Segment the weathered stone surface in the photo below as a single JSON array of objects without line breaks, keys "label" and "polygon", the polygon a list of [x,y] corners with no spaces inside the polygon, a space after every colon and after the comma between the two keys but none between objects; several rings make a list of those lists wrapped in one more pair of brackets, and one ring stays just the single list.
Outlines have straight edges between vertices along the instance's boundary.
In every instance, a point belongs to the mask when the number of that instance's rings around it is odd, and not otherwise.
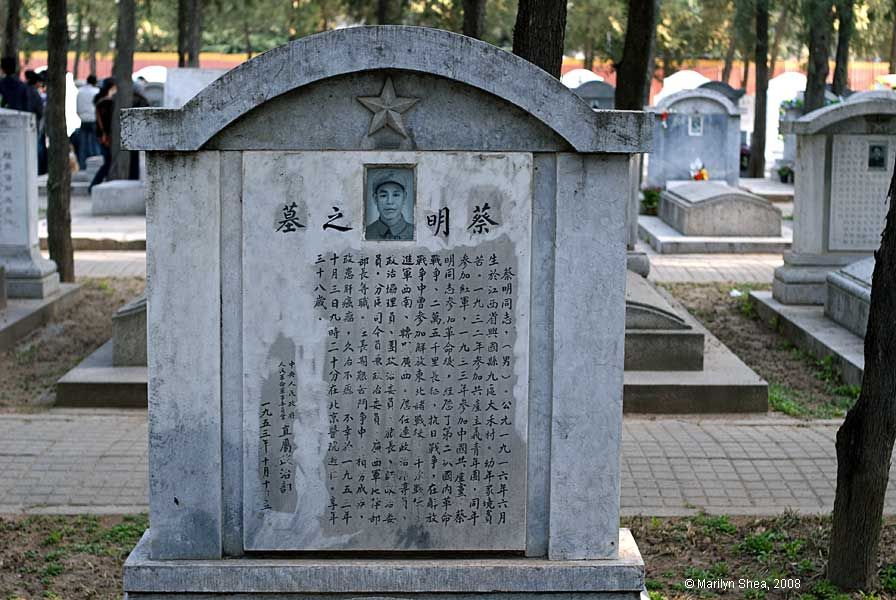
[{"label": "weathered stone surface", "polygon": [[659,215],[662,220],[683,234],[690,236],[737,236],[778,237],[781,233],[781,211],[763,198],[721,183],[707,181],[688,183],[663,191],[660,198]]},{"label": "weathered stone surface", "polygon": [[91,214],[95,216],[118,215],[142,215],[146,213],[146,187],[143,181],[136,180],[112,180],[94,186],[91,192]]},{"label": "weathered stone surface", "polygon": [[870,304],[871,289],[875,260],[871,257],[854,263],[839,270],[828,274],[826,284],[825,315],[860,337],[864,338],[867,326]]},{"label": "weathered stone surface", "polygon": [[[292,90],[332,77],[379,70],[424,72],[482,90],[516,106],[554,131],[577,152],[639,152],[649,144],[651,117],[639,112],[594,112],[557,80],[525,60],[477,40],[440,30],[394,26],[349,28],[306,37],[271,51],[230,71],[211,84],[178,111],[159,109],[135,109],[122,114],[122,144],[130,150],[197,150],[217,133],[256,107]],[[316,111],[291,125],[298,134],[320,128],[320,114]],[[504,148],[480,148],[484,150],[530,150],[533,140],[521,138]],[[435,139],[426,145],[418,138],[416,150],[448,149]],[[314,149],[353,149],[358,146],[328,145]],[[293,149],[310,149],[297,137]]]},{"label": "weathered stone surface", "polygon": [[653,149],[648,157],[647,186],[665,187],[667,180],[690,179],[690,166],[696,159],[700,159],[708,171],[710,179],[724,181],[733,186],[738,186],[740,153],[739,130],[740,116],[736,106],[722,94],[708,89],[697,89],[678,92],[665,97],[655,106],[646,109],[657,115],[653,128]]},{"label": "weathered stone surface", "polygon": [[146,348],[147,344],[146,323],[146,295],[141,295],[119,309],[113,317],[113,366],[147,366]]},{"label": "weathered stone surface", "polygon": [[0,310],[6,309],[7,301],[6,281],[5,272],[5,267],[0,264]]},{"label": "weathered stone surface", "polygon": [[603,81],[588,81],[573,89],[573,92],[585,101],[593,110],[612,110],[615,106],[615,87]]},{"label": "weathered stone surface", "polygon": [[199,93],[203,89],[227,72],[227,69],[213,68],[168,68],[160,105],[166,108],[180,108]]},{"label": "weathered stone surface", "polygon": [[8,298],[47,298],[59,291],[59,279],[55,263],[42,257],[39,250],[36,130],[34,115],[30,113],[0,109],[0,171],[11,177],[0,190],[0,264],[6,268],[7,292]]},{"label": "weathered stone surface", "polygon": [[869,256],[878,247],[888,205],[886,198],[896,150],[896,100],[876,95],[829,106],[812,112],[794,121],[782,122],[782,131],[797,135],[792,253],[784,254],[785,265],[776,270],[772,297],[785,304],[824,304],[826,296],[825,284],[828,273]]}]

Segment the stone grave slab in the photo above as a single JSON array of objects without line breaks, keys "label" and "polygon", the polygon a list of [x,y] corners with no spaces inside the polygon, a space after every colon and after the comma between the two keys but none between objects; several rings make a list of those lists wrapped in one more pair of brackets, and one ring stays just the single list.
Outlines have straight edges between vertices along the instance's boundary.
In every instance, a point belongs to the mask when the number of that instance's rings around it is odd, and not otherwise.
[{"label": "stone grave slab", "polygon": [[870,257],[847,266],[837,271],[829,273],[827,277],[827,294],[824,307],[825,315],[855,334],[864,338],[867,326],[870,304],[872,278],[876,259]]},{"label": "stone grave slab", "polygon": [[113,341],[114,351],[113,366],[146,366],[146,295],[141,295],[119,309],[113,317]]},{"label": "stone grave slab", "polygon": [[691,236],[775,237],[781,234],[781,212],[768,201],[760,197],[722,183],[709,181],[688,183],[661,192],[659,215],[662,220],[684,235]]},{"label": "stone grave slab", "polygon": [[95,185],[91,193],[91,215],[96,216],[133,215],[143,215],[146,211],[146,187],[144,181],[134,180],[114,180]]}]

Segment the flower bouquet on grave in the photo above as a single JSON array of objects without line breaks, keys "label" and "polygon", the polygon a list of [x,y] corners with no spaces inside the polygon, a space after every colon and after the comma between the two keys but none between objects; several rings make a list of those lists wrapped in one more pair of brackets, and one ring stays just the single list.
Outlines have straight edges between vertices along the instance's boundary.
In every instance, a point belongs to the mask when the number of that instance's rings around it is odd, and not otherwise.
[{"label": "flower bouquet on grave", "polygon": [[709,179],[709,173],[703,163],[701,159],[697,158],[690,166],[690,171],[691,179],[697,181],[705,181]]},{"label": "flower bouquet on grave", "polygon": [[659,116],[662,128],[666,129],[668,127],[668,123],[667,123],[669,115],[670,114],[668,110],[665,110],[659,114]]}]

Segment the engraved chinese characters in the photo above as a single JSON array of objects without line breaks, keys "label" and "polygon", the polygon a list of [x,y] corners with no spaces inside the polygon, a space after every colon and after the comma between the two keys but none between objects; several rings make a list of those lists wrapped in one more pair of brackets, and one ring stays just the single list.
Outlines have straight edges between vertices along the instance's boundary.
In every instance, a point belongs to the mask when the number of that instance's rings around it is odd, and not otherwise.
[{"label": "engraved chinese characters", "polygon": [[[245,545],[255,550],[374,549],[524,550],[525,544],[528,391],[529,289],[532,169],[531,155],[520,153],[255,153],[244,156],[243,334],[245,443],[244,488]],[[415,175],[412,239],[365,239],[365,170],[378,165],[412,165]],[[303,226],[286,233],[280,223],[291,218]],[[339,228],[323,227],[338,213]]]}]

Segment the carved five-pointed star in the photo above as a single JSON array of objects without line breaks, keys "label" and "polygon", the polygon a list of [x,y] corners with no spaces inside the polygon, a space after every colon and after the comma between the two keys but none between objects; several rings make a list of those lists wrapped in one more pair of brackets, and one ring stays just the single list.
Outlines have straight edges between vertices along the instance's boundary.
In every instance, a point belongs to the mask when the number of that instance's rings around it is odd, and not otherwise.
[{"label": "carved five-pointed star", "polygon": [[374,114],[373,115],[367,135],[371,135],[384,127],[389,127],[404,137],[409,137],[402,121],[401,114],[409,109],[418,102],[419,98],[403,98],[397,96],[391,78],[387,78],[380,96],[374,97],[357,97],[358,101]]}]

